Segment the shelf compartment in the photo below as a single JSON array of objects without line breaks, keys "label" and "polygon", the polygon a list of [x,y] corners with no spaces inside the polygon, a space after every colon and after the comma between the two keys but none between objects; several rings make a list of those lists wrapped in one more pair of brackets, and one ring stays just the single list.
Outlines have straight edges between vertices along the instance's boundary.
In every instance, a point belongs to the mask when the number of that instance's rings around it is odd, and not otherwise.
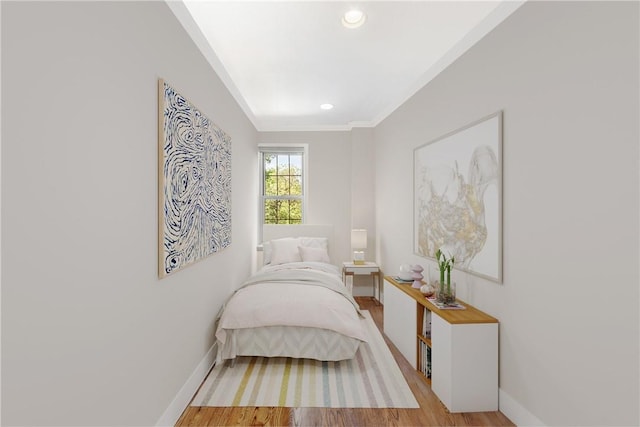
[{"label": "shelf compartment", "polygon": [[420,341],[424,342],[427,346],[432,347],[432,342],[430,338],[426,338],[420,335],[417,336]]}]

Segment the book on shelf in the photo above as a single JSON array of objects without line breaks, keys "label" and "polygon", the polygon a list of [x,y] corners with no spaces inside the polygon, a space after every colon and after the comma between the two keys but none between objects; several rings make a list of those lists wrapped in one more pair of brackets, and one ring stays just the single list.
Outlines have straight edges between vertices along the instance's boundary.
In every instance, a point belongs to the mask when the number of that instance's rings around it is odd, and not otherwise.
[{"label": "book on shelf", "polygon": [[432,337],[431,336],[431,311],[424,307],[423,318],[422,333],[423,337],[428,338]]},{"label": "book on shelf", "polygon": [[420,350],[419,369],[422,374],[427,378],[431,378],[431,348],[427,345],[424,342],[420,341]]}]

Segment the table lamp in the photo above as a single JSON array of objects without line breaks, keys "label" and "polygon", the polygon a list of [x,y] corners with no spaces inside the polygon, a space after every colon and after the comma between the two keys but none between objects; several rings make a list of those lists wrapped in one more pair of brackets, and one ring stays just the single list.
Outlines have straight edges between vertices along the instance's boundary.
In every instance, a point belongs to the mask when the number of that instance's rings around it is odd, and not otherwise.
[{"label": "table lamp", "polygon": [[351,247],[353,251],[353,263],[356,265],[365,265],[364,255],[364,251],[367,247],[367,229],[352,229],[351,232]]}]

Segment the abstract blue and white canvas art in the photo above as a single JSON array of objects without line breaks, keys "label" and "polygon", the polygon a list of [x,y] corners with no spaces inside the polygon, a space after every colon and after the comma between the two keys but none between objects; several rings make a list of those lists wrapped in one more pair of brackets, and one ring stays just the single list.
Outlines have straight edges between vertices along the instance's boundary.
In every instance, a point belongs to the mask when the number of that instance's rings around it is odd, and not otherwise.
[{"label": "abstract blue and white canvas art", "polygon": [[435,258],[435,252],[439,249],[449,257],[455,256],[455,268],[501,283],[502,279],[502,112],[498,112],[415,149],[414,155],[414,249],[416,254],[429,258]]},{"label": "abstract blue and white canvas art", "polygon": [[229,246],[231,242],[231,138],[190,102],[161,78],[159,84],[159,274],[161,278]]}]

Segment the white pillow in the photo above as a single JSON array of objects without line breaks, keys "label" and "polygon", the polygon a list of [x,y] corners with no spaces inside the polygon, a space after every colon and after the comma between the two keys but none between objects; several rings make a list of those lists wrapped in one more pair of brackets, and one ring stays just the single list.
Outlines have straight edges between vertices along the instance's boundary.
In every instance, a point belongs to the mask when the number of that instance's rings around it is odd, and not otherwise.
[{"label": "white pillow", "polygon": [[324,237],[300,237],[300,246],[306,247],[321,248],[328,252],[328,238]]},{"label": "white pillow", "polygon": [[[324,237],[302,237],[300,238],[293,238],[300,240],[299,246],[318,248],[321,248],[328,252],[328,238]],[[275,240],[283,240],[281,239],[275,239],[269,241],[263,242],[263,265],[271,264],[272,254],[272,242]],[[284,238],[285,240],[292,238]]]},{"label": "white pillow", "polygon": [[271,240],[271,260],[270,264],[275,265],[293,262],[299,262],[302,260],[299,253],[298,248],[300,244],[300,238],[282,238],[282,239]]},{"label": "white pillow", "polygon": [[326,249],[313,247],[299,246],[298,248],[302,261],[307,262],[321,262],[330,264],[330,259]]}]

